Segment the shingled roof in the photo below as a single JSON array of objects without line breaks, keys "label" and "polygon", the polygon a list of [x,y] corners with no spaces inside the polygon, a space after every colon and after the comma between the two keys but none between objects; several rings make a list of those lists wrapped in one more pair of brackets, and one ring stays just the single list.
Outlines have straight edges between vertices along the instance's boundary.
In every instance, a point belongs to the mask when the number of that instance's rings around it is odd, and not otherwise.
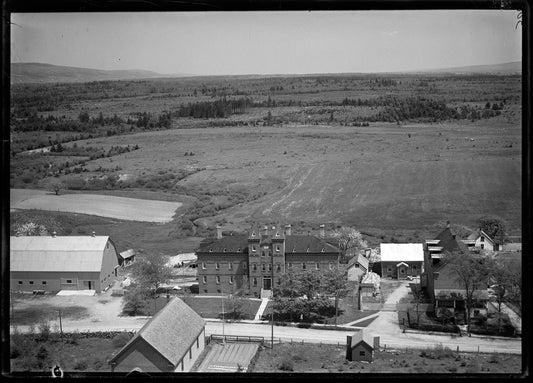
[{"label": "shingled roof", "polygon": [[111,363],[116,361],[138,338],[141,338],[151,346],[162,356],[169,361],[172,365],[177,366],[190,347],[205,327],[205,321],[194,310],[179,298],[175,297],[168,302],[166,306],[162,309],[145,324],[135,335],[110,361]]},{"label": "shingled roof", "polygon": [[[322,239],[308,235],[285,235],[285,253],[333,253],[337,254],[339,250],[335,247],[329,244]],[[209,252],[220,253],[226,252],[229,253],[236,253],[240,248],[240,252],[248,254],[248,235],[234,235],[232,236],[227,236],[220,239],[214,239],[210,241],[205,241],[197,251],[197,253],[205,253]]]},{"label": "shingled roof", "polygon": [[439,245],[442,249],[443,252],[455,252],[457,251],[465,253],[469,251],[466,245],[462,241],[457,239],[455,235],[451,232],[450,228],[445,228],[442,232],[437,235],[435,239],[439,240]]}]

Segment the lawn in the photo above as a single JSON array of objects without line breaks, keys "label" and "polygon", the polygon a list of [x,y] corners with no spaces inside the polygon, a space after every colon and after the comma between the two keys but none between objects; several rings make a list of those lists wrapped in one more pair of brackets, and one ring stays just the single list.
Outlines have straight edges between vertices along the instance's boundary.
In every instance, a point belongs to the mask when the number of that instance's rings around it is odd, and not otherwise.
[{"label": "lawn", "polygon": [[373,363],[350,361],[345,360],[346,348],[332,345],[306,344],[295,344],[283,343],[275,345],[273,350],[262,348],[252,369],[253,373],[270,372],[330,373],[389,373],[393,374],[416,373],[520,373],[521,365],[521,355],[493,354],[457,353],[438,346],[433,349],[399,351],[391,350],[375,352]]},{"label": "lawn", "polygon": [[[223,311],[223,302],[221,298],[213,297],[200,297],[192,295],[177,295],[196,312],[204,318],[220,318],[220,315]],[[256,313],[261,303],[259,300],[255,300],[243,298],[239,301],[241,306],[240,311],[242,315],[241,319],[254,319]],[[166,296],[159,296],[157,299],[148,301],[142,310],[143,314],[148,315],[153,315],[163,308],[167,301]],[[240,305],[227,297],[224,301],[224,311],[226,314],[226,319],[230,319],[234,308],[234,303]]]},{"label": "lawn", "polygon": [[[12,371],[49,371],[53,365],[58,364],[65,372],[70,371],[111,372],[110,368],[107,362],[113,353],[119,350],[127,341],[131,336],[131,334],[119,334],[111,339],[100,338],[96,337],[84,338],[80,337],[66,341],[60,341],[58,333],[51,335],[50,339],[46,341],[39,341],[28,335],[21,335],[12,337],[11,348],[11,367]],[[18,353],[18,357],[13,357]],[[16,345],[12,342],[16,341]]]}]

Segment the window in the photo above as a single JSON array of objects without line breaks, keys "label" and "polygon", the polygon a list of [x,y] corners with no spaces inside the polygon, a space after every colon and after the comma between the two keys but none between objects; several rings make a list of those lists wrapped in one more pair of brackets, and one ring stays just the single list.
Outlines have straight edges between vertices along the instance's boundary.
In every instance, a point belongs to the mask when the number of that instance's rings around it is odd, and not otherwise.
[{"label": "window", "polygon": [[276,237],[279,237],[280,235],[279,231],[276,232]]},{"label": "window", "polygon": [[230,276],[229,279],[229,283],[232,284],[234,283],[234,276]]},{"label": "window", "polygon": [[206,289],[204,289],[204,293],[207,293],[209,291]]},{"label": "window", "polygon": [[253,280],[253,286],[257,286],[257,278],[254,277]]},{"label": "window", "polygon": [[239,247],[238,246],[237,252],[241,252],[241,248]]},{"label": "window", "polygon": [[413,270],[417,270],[417,265],[413,265],[412,268]]},{"label": "window", "polygon": [[189,349],[189,359],[192,359],[192,349]]},{"label": "window", "polygon": [[306,250],[307,254],[309,251],[309,246]]},{"label": "window", "polygon": [[276,245],[276,251],[280,252],[279,251],[281,250],[280,245]]},{"label": "window", "polygon": [[217,269],[218,270],[220,266],[218,261],[217,263],[216,261],[215,265],[215,269]]},{"label": "window", "polygon": [[292,265],[293,266],[291,262],[288,263],[288,268],[292,269]]},{"label": "window", "polygon": [[225,248],[224,247],[223,252],[226,252],[228,250]]},{"label": "window", "polygon": [[365,356],[366,354],[366,352],[364,351],[360,351],[359,354],[361,356]]},{"label": "window", "polygon": [[22,285],[24,283],[22,281],[18,281],[18,285]]},{"label": "window", "polygon": [[255,263],[252,264],[252,269],[253,271],[257,271],[257,264]]},{"label": "window", "polygon": [[321,252],[325,252],[325,249],[323,248],[322,247]]},{"label": "window", "polygon": [[68,279],[66,281],[67,284],[72,284],[73,283],[72,280]]},{"label": "window", "polygon": [[388,272],[392,272],[392,268],[390,265],[387,269]]},{"label": "window", "polygon": [[268,264],[268,271],[272,271],[272,264]]},{"label": "window", "polygon": [[221,293],[221,290],[219,289],[217,289],[217,293]]},{"label": "window", "polygon": [[231,270],[233,269],[233,266],[231,262],[229,262],[228,265],[228,269]]},{"label": "window", "polygon": [[183,373],[184,369],[184,363],[182,360],[181,365],[181,370]]},{"label": "window", "polygon": [[246,270],[247,270],[247,263],[245,262],[243,262],[243,269]]},{"label": "window", "polygon": [[207,277],[205,276],[203,276],[202,280],[204,285],[205,284],[207,283]]},{"label": "window", "polygon": [[281,282],[279,278],[277,280],[277,285],[280,285]]},{"label": "window", "polygon": [[212,247],[211,249],[210,247],[209,252],[213,252]]},{"label": "window", "polygon": [[253,231],[251,235],[253,237],[257,236],[256,235],[255,231]]},{"label": "window", "polygon": [[263,253],[261,254],[263,257],[267,255],[266,254],[265,252],[261,252]]},{"label": "window", "polygon": [[405,270],[402,266],[402,268],[400,268],[400,272],[401,274],[405,274]]},{"label": "window", "polygon": [[266,270],[266,266],[265,263],[262,263],[262,271],[265,271]]},{"label": "window", "polygon": [[330,261],[329,263],[329,269],[332,270],[333,269],[333,265]]},{"label": "window", "polygon": [[320,268],[320,263],[318,262],[316,262],[315,266],[316,270],[319,270]]},{"label": "window", "polygon": [[46,281],[42,281],[42,285],[46,285],[48,283]]},{"label": "window", "polygon": [[481,244],[481,249],[484,249],[484,244]]},{"label": "window", "polygon": [[302,264],[302,269],[306,270],[304,269],[306,269],[306,265],[304,261]]},{"label": "window", "polygon": [[485,238],[482,236],[481,235],[480,241],[483,242],[484,242]]},{"label": "window", "polygon": [[206,263],[204,262],[202,262],[202,269],[204,269],[205,271],[206,267]]},{"label": "window", "polygon": [[276,271],[280,272],[281,270],[281,264],[278,263],[276,266]]},{"label": "window", "polygon": [[256,246],[254,245],[252,245],[252,251],[256,252],[254,251],[256,251]]},{"label": "window", "polygon": [[220,284],[220,276],[216,276],[216,283],[219,284]]}]

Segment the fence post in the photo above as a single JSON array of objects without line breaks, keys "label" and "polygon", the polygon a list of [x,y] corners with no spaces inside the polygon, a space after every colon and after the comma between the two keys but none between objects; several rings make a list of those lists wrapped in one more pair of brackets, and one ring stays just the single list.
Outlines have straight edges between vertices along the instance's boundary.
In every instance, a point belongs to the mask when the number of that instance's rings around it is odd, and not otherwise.
[{"label": "fence post", "polygon": [[477,350],[478,354],[480,351],[480,347],[478,344]]}]

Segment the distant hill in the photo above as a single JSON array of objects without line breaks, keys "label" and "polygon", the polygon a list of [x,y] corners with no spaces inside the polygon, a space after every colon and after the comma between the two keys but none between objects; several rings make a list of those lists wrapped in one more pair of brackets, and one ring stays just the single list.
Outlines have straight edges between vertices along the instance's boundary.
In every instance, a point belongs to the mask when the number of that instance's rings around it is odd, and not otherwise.
[{"label": "distant hill", "polygon": [[173,74],[175,75],[166,75],[154,72],[143,70],[103,70],[63,66],[39,63],[11,63],[11,84],[26,83],[40,83],[63,82],[83,82],[113,80],[126,80],[152,78],[171,77],[179,77],[184,75]]},{"label": "distant hill", "polygon": [[518,61],[516,62],[511,62],[498,64],[486,65],[479,65],[459,67],[445,68],[425,71],[425,72],[440,73],[450,73],[471,74],[475,73],[488,74],[522,74],[522,62]]}]

